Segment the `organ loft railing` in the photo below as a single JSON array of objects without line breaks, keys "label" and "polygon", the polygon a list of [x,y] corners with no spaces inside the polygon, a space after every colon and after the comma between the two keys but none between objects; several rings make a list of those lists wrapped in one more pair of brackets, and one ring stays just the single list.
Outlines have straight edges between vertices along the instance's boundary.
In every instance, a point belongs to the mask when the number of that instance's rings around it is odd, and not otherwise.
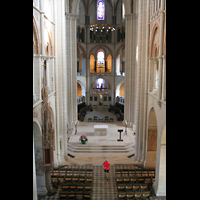
[{"label": "organ loft railing", "polygon": [[43,155],[43,159],[44,163],[43,168],[44,171],[49,171],[53,169],[53,160],[54,162],[53,154],[53,150],[55,150],[55,145],[54,130],[52,126],[51,116],[50,101],[48,104],[48,91],[47,87],[46,66],[46,60],[44,60],[43,69],[43,80],[42,97],[43,101],[42,106],[42,139]]}]

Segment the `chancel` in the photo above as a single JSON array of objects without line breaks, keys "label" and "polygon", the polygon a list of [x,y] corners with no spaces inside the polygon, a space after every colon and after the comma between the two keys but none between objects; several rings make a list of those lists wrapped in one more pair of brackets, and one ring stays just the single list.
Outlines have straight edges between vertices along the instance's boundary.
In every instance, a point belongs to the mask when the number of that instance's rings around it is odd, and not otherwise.
[{"label": "chancel", "polygon": [[[166,0],[33,0],[33,7],[33,196],[33,200],[62,199],[119,199],[123,198],[157,199],[166,199]],[[110,163],[109,180],[105,179],[102,165],[107,157]],[[88,140],[84,145],[79,141],[82,135],[86,136]],[[97,192],[101,187],[101,193]]]}]

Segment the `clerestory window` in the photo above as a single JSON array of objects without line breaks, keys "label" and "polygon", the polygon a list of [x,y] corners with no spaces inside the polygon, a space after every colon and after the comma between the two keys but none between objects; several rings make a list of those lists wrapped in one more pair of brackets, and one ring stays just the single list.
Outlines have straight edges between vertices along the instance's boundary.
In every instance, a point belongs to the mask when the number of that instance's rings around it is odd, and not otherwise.
[{"label": "clerestory window", "polygon": [[105,16],[105,5],[103,0],[98,0],[97,3],[97,20],[104,20]]}]

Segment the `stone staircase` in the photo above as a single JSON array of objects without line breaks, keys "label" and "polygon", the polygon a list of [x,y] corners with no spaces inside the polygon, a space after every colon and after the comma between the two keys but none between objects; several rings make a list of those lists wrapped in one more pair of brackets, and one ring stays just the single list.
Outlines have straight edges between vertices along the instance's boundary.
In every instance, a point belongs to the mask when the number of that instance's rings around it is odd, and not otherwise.
[{"label": "stone staircase", "polygon": [[87,144],[87,143],[83,145],[84,144],[76,143],[70,143],[69,141],[68,145],[68,149],[70,152],[81,153],[129,153],[130,151],[134,151],[135,145],[134,147],[132,143],[130,143],[123,145],[97,145]]}]

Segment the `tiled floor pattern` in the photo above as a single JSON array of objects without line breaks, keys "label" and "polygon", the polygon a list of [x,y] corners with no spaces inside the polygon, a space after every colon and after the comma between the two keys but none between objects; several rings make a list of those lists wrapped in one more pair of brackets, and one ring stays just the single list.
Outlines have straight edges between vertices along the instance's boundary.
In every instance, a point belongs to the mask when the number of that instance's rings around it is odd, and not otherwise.
[{"label": "tiled floor pattern", "polygon": [[115,169],[114,165],[110,167],[109,174],[109,178],[107,182],[107,179],[105,177],[105,173],[102,166],[94,166],[93,168],[94,178],[93,185],[93,189],[92,200],[103,200],[101,199],[110,200],[117,200],[117,190],[115,178]]},{"label": "tiled floor pattern", "polygon": [[[93,169],[93,179],[92,200],[117,200],[117,190],[115,176],[115,169],[131,169],[140,168],[140,166],[129,164],[124,165],[122,164],[111,165],[110,167],[109,174],[109,178],[108,182],[107,179],[105,177],[105,173],[103,169],[102,165],[93,165],[89,164],[83,165],[72,164],[74,165],[69,165],[65,167],[68,168],[72,168]],[[57,191],[57,194],[50,196],[46,196],[42,198],[37,199],[40,200],[59,200],[59,188]]]}]

